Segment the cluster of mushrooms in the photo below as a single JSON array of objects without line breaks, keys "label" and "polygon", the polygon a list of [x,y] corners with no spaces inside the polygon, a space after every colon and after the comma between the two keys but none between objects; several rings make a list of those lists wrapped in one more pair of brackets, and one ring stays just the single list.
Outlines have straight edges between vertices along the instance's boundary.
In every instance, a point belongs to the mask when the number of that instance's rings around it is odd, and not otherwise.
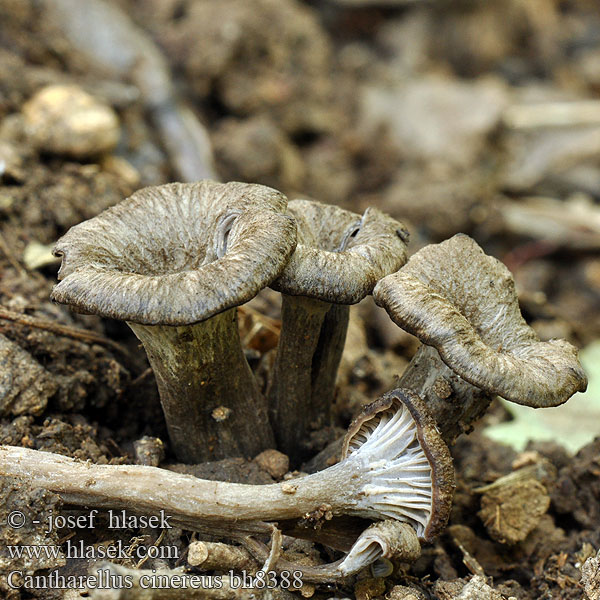
[{"label": "cluster of mushrooms", "polygon": [[[448,445],[483,413],[495,395],[533,407],[557,406],[588,384],[573,346],[562,340],[542,342],[521,316],[512,276],[502,263],[486,255],[473,240],[461,233],[440,244],[427,246],[407,260],[408,233],[401,223],[371,207],[362,215],[313,201],[287,199],[279,192],[258,184],[202,182],[145,188],[96,217],[72,228],[55,246],[63,261],[52,299],[76,310],[126,321],[143,344],[156,378],[173,451],[181,461],[194,463],[234,456],[254,456],[268,448],[278,447],[296,464],[306,457],[305,439],[329,421],[350,307],[370,294],[398,325],[424,342],[393,391],[365,407],[346,433],[340,462],[317,473],[262,486],[207,481],[149,466],[89,465],[64,457],[22,448],[0,447],[0,474],[25,477],[35,486],[55,491],[69,504],[119,508],[153,515],[163,509],[180,526],[240,543],[267,568],[301,570],[305,581],[335,581],[381,559],[416,560],[422,541],[430,541],[447,523],[454,486],[454,473]],[[236,309],[268,285],[282,294],[282,330],[265,389],[261,388],[246,360],[238,331]],[[336,548],[346,552],[338,562],[320,566],[292,565],[281,557],[281,533],[303,537],[298,518],[309,527],[334,522],[359,517],[363,532]],[[269,534],[270,548],[260,539]]]}]

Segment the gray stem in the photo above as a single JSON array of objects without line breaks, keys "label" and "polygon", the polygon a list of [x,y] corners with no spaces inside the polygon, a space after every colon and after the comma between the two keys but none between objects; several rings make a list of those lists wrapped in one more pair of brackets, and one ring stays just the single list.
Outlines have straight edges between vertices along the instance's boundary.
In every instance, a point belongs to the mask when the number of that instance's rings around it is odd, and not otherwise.
[{"label": "gray stem", "polygon": [[[277,560],[276,570],[293,572],[298,571],[302,573],[302,580],[319,583],[339,581],[344,577],[358,572],[376,561],[382,557],[391,558],[399,562],[413,562],[418,559],[421,553],[421,546],[414,528],[409,524],[391,520],[377,521],[365,529],[355,541],[345,557],[333,563],[317,565],[309,565],[292,562],[282,559]],[[265,561],[269,553],[269,548],[259,541],[251,537],[247,537],[240,541],[258,561]]]},{"label": "gray stem", "polygon": [[266,404],[243,353],[239,337],[236,309],[230,309],[205,321],[186,326],[151,326],[128,323],[143,344],[155,375],[172,445],[178,460],[195,463],[235,456],[253,456],[274,445],[273,434],[269,424]]},{"label": "gray stem", "polygon": [[[58,493],[64,502],[80,506],[123,509],[146,514],[157,514],[161,512],[172,518],[171,523],[197,523],[192,529],[217,531],[221,528],[229,538],[233,526],[241,532],[267,531],[264,522],[298,518],[313,514],[361,514],[366,511],[360,508],[361,490],[368,475],[360,457],[352,455],[346,460],[320,473],[281,483],[265,485],[250,485],[204,480],[154,467],[134,465],[98,465],[81,462],[61,455],[12,446],[0,446],[0,476],[24,477],[31,486],[45,489]],[[251,527],[256,522],[260,527]]]},{"label": "gray stem", "polygon": [[[446,444],[451,445],[460,434],[469,432],[472,428],[471,424],[484,415],[492,399],[490,395],[465,381],[444,364],[434,347],[421,345],[400,378],[396,387],[411,390],[426,401],[429,411],[436,422]],[[330,443],[320,452],[302,466],[302,471],[309,473],[317,472],[339,461],[343,442],[343,437]]]},{"label": "gray stem", "polygon": [[469,432],[472,428],[472,423],[484,415],[492,399],[492,396],[462,379],[443,363],[436,349],[430,346],[422,345],[418,350],[399,380],[397,387],[410,389],[426,401],[429,411],[437,423],[445,442],[450,446],[460,434]]},{"label": "gray stem", "polygon": [[[192,529],[222,531],[229,537],[239,538],[241,532],[264,531],[272,527],[264,521],[278,521],[302,518],[303,522],[316,524],[340,515],[350,515],[373,519],[389,518],[409,523],[414,526],[418,536],[427,539],[432,521],[443,519],[436,511],[433,493],[438,493],[438,505],[443,502],[446,492],[432,485],[432,470],[426,449],[449,463],[449,457],[437,451],[434,443],[424,448],[418,437],[418,431],[410,407],[402,403],[390,411],[390,399],[383,398],[384,404],[373,404],[373,409],[382,415],[368,427],[354,432],[351,452],[341,462],[318,473],[270,485],[252,485],[203,480],[153,467],[134,465],[92,465],[59,455],[18,447],[0,446],[0,476],[24,478],[31,487],[47,489],[59,494],[65,502],[82,506],[128,509],[132,511],[153,514],[162,512],[180,523],[193,523]],[[435,432],[422,429],[422,435],[432,436]],[[232,529],[238,529],[238,536],[232,536]]]},{"label": "gray stem", "polygon": [[312,363],[312,385],[310,410],[311,420],[317,430],[330,423],[331,412],[335,391],[338,368],[342,357],[348,326],[350,309],[348,305],[333,304],[326,314],[321,329],[319,339]]},{"label": "gray stem", "polygon": [[282,328],[273,369],[267,394],[269,401],[271,417],[279,449],[287,454],[293,463],[298,463],[307,451],[308,435],[314,416],[311,411],[313,358],[317,349],[325,316],[331,305],[325,302],[304,297],[297,297],[282,294]]}]

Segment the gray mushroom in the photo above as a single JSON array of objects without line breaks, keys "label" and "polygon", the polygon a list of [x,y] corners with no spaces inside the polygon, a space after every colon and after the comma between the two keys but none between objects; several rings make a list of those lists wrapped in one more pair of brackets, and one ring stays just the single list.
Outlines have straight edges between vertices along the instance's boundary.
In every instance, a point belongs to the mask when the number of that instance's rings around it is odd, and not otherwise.
[{"label": "gray mushroom", "polygon": [[56,244],[55,253],[63,258],[58,283],[52,293],[52,300],[70,305],[74,310],[126,321],[144,346],[155,374],[172,445],[179,460],[196,462],[236,455],[254,455],[274,444],[265,401],[244,356],[238,334],[236,307],[252,298],[281,272],[294,248],[296,237],[294,219],[285,214],[286,200],[282,194],[265,186],[204,181],[192,184],[174,184],[145,188],[94,218],[71,228]]},{"label": "gray mushroom", "polygon": [[265,522],[306,517],[312,514],[351,515],[377,520],[389,519],[409,524],[420,540],[430,541],[445,525],[449,514],[454,486],[454,473],[450,454],[423,402],[414,393],[397,390],[370,404],[350,428],[345,440],[344,457],[340,463],[312,475],[268,485],[251,485],[204,480],[154,467],[134,465],[93,465],[55,454],[17,447],[0,446],[0,476],[23,477],[33,486],[59,493],[65,502],[90,507],[121,508],[144,514],[156,514],[163,510],[174,522],[195,530],[234,537],[232,530],[239,534],[270,531]]},{"label": "gray mushroom", "polygon": [[[454,438],[485,410],[493,395],[498,395],[508,400],[536,408],[561,405],[575,393],[586,389],[587,378],[577,359],[577,349],[563,339],[542,342],[521,316],[513,278],[508,269],[498,260],[485,254],[475,241],[462,233],[446,241],[426,247],[414,255],[401,270],[379,281],[373,293],[376,302],[385,308],[396,324],[417,337],[426,345],[417,354],[401,380],[400,385],[409,387],[426,396],[447,440]],[[467,394],[468,402],[452,410],[451,403],[444,400],[454,394],[460,396],[463,391]]]},{"label": "gray mushroom", "polygon": [[306,454],[306,443],[311,429],[318,429],[328,422],[334,393],[336,376],[345,340],[350,305],[358,302],[371,292],[380,278],[395,271],[405,263],[408,234],[401,223],[373,208],[369,208],[362,216],[337,207],[307,200],[294,200],[289,203],[288,210],[296,219],[298,226],[298,246],[280,277],[270,286],[282,293],[282,330],[267,395],[279,447],[297,462]]},{"label": "gray mushroom", "polygon": [[[316,565],[307,565],[303,562],[292,562],[279,558],[274,566],[279,572],[286,571],[299,573],[303,582],[334,582],[357,573],[370,565],[374,576],[381,577],[389,576],[393,571],[393,565],[390,560],[407,563],[411,563],[417,560],[421,553],[421,545],[414,528],[407,523],[389,519],[372,523],[357,538],[344,557],[332,563]],[[256,560],[266,561],[270,552],[269,548],[253,538],[246,538],[243,543]]]},{"label": "gray mushroom", "polygon": [[363,532],[338,567],[339,572],[345,575],[355,573],[370,565],[375,565],[381,558],[392,559],[402,562],[413,562],[418,559],[421,553],[421,547],[415,531],[410,525],[396,521],[388,520],[374,523]]}]

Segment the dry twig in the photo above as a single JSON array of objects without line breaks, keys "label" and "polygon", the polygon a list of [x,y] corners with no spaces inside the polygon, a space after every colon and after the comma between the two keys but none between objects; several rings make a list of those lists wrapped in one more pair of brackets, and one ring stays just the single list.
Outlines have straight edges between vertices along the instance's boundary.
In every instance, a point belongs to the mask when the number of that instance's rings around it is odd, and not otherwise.
[{"label": "dry twig", "polygon": [[59,324],[54,322],[24,314],[15,312],[0,306],[0,319],[11,321],[21,325],[51,332],[58,335],[73,338],[88,343],[94,343],[108,347],[118,352],[124,356],[129,354],[125,347],[101,335],[91,331]]},{"label": "dry twig", "polygon": [[225,571],[232,569],[239,570],[244,570],[248,572],[255,571],[259,568],[252,556],[244,548],[219,542],[195,541],[189,545],[187,561],[189,565],[208,571],[212,570]]}]

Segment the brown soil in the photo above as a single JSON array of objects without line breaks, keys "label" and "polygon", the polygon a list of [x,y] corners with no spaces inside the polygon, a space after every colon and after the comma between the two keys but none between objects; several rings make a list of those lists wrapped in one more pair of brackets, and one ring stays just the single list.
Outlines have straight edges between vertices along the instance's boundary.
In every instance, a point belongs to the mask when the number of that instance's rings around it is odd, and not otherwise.
[{"label": "brown soil", "polygon": [[[208,127],[220,178],[268,184],[293,197],[311,197],[359,211],[373,204],[410,224],[412,251],[462,231],[471,234],[488,252],[504,260],[515,274],[524,313],[543,339],[562,337],[581,347],[600,338],[600,230],[598,222],[600,191],[600,149],[548,157],[561,142],[556,132],[509,129],[497,117],[505,107],[529,96],[544,100],[594,98],[600,90],[600,14],[594,1],[435,2],[384,8],[349,2],[280,0],[110,0],[130,15],[165,55],[179,95]],[[85,57],[45,13],[48,2],[0,0],[0,307],[17,315],[17,321],[0,318],[0,443],[45,450],[99,463],[159,464],[204,477],[265,484],[284,475],[281,455],[195,466],[173,465],[154,379],[140,345],[124,324],[75,313],[48,300],[59,266],[48,255],[35,267],[28,257],[33,243],[50,245],[71,226],[120,201],[141,186],[172,181],[176,172],[132,76],[119,74]],[[580,566],[600,549],[600,438],[571,458],[557,443],[535,444],[521,455],[480,435],[478,429],[453,447],[458,485],[449,526],[413,566],[398,565],[385,581],[365,572],[338,588],[305,588],[317,598],[499,598],[573,600],[584,597]],[[335,428],[316,437],[315,454],[346,427],[359,406],[390,389],[417,347],[414,339],[400,331],[371,304],[363,303],[353,313],[337,396]],[[103,526],[46,532],[37,524],[49,514],[78,515],[56,496],[7,479],[0,484],[0,570],[42,574],[61,566],[62,572],[84,574],[90,561],[59,558],[13,561],[6,556],[7,544],[64,544],[70,533],[89,544],[114,543],[116,534]],[[116,147],[97,155],[52,148],[32,131],[23,107],[44,85],[69,83],[79,86],[117,114],[121,133]],[[276,294],[264,293],[239,320],[253,368],[276,343],[279,328]],[[414,111],[407,119],[421,125],[430,116],[406,98],[418,97],[420,85],[439,98],[437,121],[456,125],[431,142],[428,130],[396,126],[393,110]],[[528,207],[534,195],[559,201],[560,211],[527,233],[511,219],[510,206]],[[9,588],[0,576],[0,593],[7,598],[64,598],[61,591]],[[96,333],[94,341],[33,326],[18,315]],[[157,530],[120,531],[124,543],[156,543]],[[339,556],[319,545],[297,550],[306,561],[334,560]],[[192,538],[189,533],[170,529],[168,542],[184,552]],[[17,530],[5,526],[8,513],[23,510],[28,526]],[[173,567],[185,560],[147,561],[143,568]],[[462,113],[476,114],[477,126],[461,123]],[[492,419],[506,418],[500,407],[492,407]],[[517,477],[484,486],[516,471]],[[539,163],[524,167],[535,151]]]}]

